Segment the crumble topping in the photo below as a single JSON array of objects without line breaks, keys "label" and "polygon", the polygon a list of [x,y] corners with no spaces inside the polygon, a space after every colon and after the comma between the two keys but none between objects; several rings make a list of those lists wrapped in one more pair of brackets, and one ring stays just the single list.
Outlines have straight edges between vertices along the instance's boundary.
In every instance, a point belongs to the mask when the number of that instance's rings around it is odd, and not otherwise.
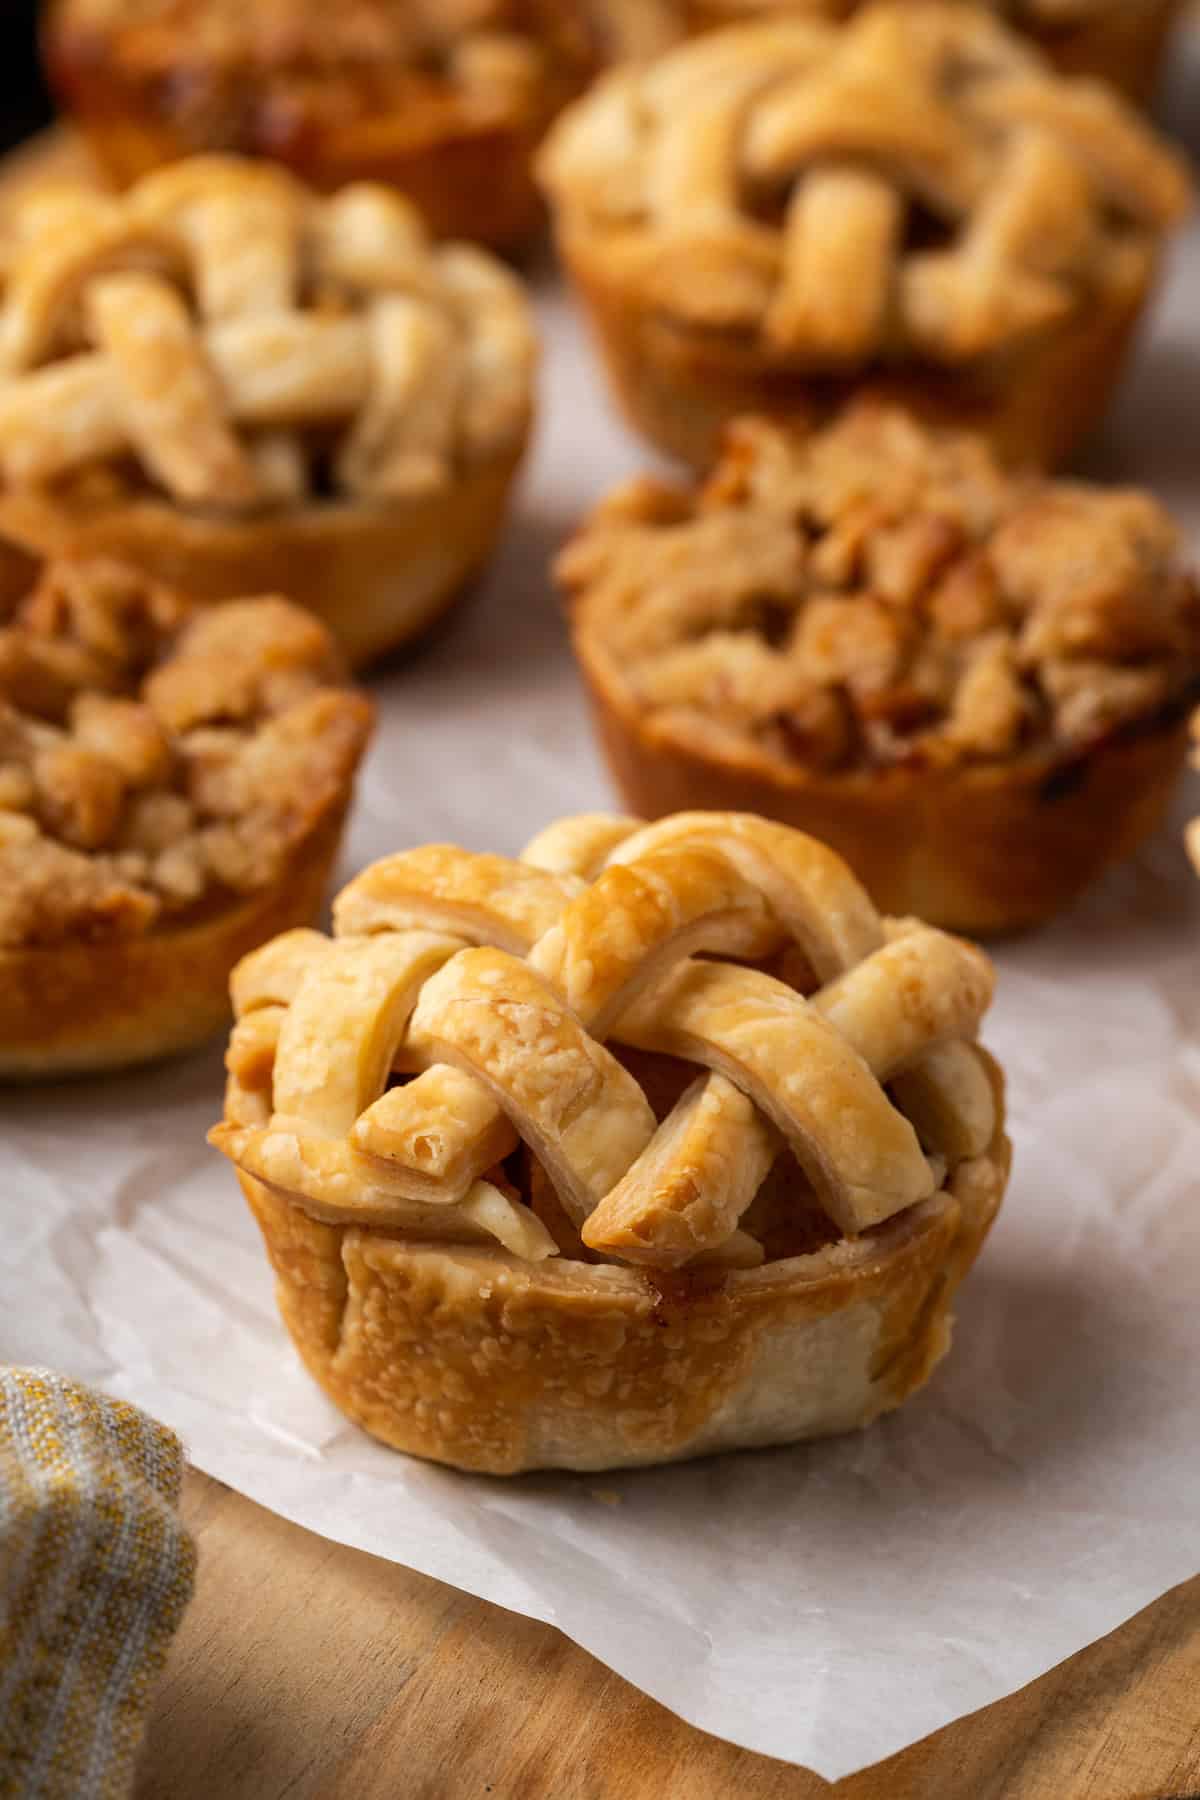
[{"label": "crumble topping", "polygon": [[0,946],[42,946],[133,937],[219,901],[270,886],[296,851],[343,802],[370,727],[369,703],[344,686],[334,645],[319,622],[284,600],[264,597],[195,610],[173,592],[113,563],[49,564],[26,596],[0,601]]},{"label": "crumble topping", "polygon": [[600,507],[559,561],[559,577],[576,602],[575,625],[581,644],[607,666],[633,702],[667,732],[699,748],[748,743],[770,759],[832,772],[916,760],[941,764],[1080,750],[1122,726],[1185,705],[1200,683],[1200,599],[1194,579],[1182,566],[1176,530],[1162,506],[1145,494],[1005,475],[975,437],[929,432],[898,412],[864,404],[828,430],[806,439],[762,420],[741,421],[730,432],[724,457],[706,485],[691,492],[640,479],[619,490]]}]

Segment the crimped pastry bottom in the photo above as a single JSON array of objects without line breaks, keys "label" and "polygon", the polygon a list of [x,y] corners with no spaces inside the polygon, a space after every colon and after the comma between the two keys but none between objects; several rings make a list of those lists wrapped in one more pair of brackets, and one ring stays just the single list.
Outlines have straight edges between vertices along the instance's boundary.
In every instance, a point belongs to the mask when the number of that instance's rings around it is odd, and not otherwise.
[{"label": "crimped pastry bottom", "polygon": [[568,1262],[524,1263],[501,1252],[411,1242],[384,1232],[321,1223],[251,1177],[238,1176],[274,1264],[281,1314],[310,1373],[348,1417],[395,1449],[471,1470],[502,1475],[549,1467],[584,1470],[630,1467],[834,1435],[866,1425],[922,1386],[949,1346],[954,1292],[975,1259],[1002,1199],[1011,1152],[1002,1130],[985,1156],[959,1166],[948,1189],[854,1242],[721,1277],[655,1280],[626,1267]]}]

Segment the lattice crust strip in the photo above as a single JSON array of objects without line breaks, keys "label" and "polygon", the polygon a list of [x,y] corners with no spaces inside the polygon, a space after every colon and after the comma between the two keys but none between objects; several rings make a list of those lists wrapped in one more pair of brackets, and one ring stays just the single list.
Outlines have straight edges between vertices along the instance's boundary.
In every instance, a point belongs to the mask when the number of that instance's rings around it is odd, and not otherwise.
[{"label": "lattice crust strip", "polygon": [[[815,1197],[842,1234],[854,1236],[929,1197],[960,1161],[983,1153],[996,1133],[993,1082],[972,1043],[992,994],[992,967],[973,945],[913,921],[883,921],[840,859],[811,838],[747,815],[694,813],[651,824],[602,816],[562,820],[514,860],[439,846],[398,854],[369,867],[335,902],[333,938],[293,931],[245,959],[236,972],[226,1117],[212,1137],[241,1170],[327,1220],[380,1225],[427,1239],[494,1240],[525,1259],[553,1255],[559,1244],[498,1167],[523,1142],[550,1183],[582,1253],[671,1269],[700,1258],[745,1263],[763,1255],[740,1224],[774,1164],[794,1156],[796,1194]],[[624,1046],[694,1064],[697,1075],[660,1124],[638,1080],[614,1051]]]},{"label": "lattice crust strip", "polygon": [[414,207],[382,185],[356,184],[325,200],[277,169],[232,158],[198,157],[154,173],[117,199],[70,187],[35,194],[15,216],[0,316],[0,472],[9,483],[47,483],[102,465],[138,465],[143,479],[181,504],[236,514],[305,499],[326,486],[361,500],[384,501],[430,492],[466,466],[516,447],[527,425],[537,342],[521,283],[493,258],[466,245],[432,246]]},{"label": "lattice crust strip", "polygon": [[842,363],[910,351],[948,361],[980,357],[1061,327],[1105,294],[1135,292],[1152,265],[1157,239],[1188,210],[1190,188],[1185,163],[1104,84],[1060,78],[1028,42],[977,6],[906,0],[864,7],[845,25],[792,15],[747,23],[612,74],[567,115],[543,152],[542,173],[568,237],[598,233],[606,282],[638,292],[648,304],[696,327],[758,337],[776,354]]}]

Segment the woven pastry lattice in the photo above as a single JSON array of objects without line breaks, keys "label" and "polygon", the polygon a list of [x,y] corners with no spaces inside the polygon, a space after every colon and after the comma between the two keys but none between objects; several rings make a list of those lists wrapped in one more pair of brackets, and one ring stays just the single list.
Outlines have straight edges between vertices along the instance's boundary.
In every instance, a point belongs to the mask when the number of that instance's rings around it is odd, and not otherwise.
[{"label": "woven pastry lattice", "polygon": [[1187,207],[1188,181],[1181,161],[1104,84],[1060,79],[1029,44],[978,7],[932,3],[870,6],[843,26],[796,16],[759,21],[703,38],[644,66],[620,70],[575,109],[553,139],[543,164],[547,184],[564,211],[568,237],[578,220],[602,231],[609,278],[641,289],[649,303],[700,327],[758,334],[778,352],[851,360],[902,349],[949,360],[978,356],[1062,325],[1097,292],[1134,292],[1147,275],[1155,237]]},{"label": "woven pastry lattice", "polygon": [[[957,1164],[986,1150],[996,1131],[996,1101],[987,1066],[971,1042],[991,996],[991,965],[972,945],[911,921],[883,921],[841,860],[810,837],[747,815],[688,814],[645,827],[635,820],[586,815],[551,826],[515,860],[436,845],[383,859],[355,880],[335,902],[335,936],[293,931],[248,957],[236,973],[226,1116],[213,1139],[242,1170],[321,1218],[435,1239],[496,1242],[528,1260],[570,1250],[506,1179],[501,1166],[523,1140],[583,1254],[675,1269],[697,1258],[747,1265],[763,1261],[763,1247],[740,1224],[775,1163],[794,1154],[797,1180],[842,1234],[855,1235],[934,1194]],[[620,1052],[630,1049],[693,1065],[693,1078],[661,1120]]]},{"label": "woven pastry lattice", "polygon": [[129,468],[178,503],[238,514],[331,492],[379,502],[427,492],[449,482],[460,467],[514,446],[527,425],[535,339],[520,282],[489,256],[466,245],[432,246],[414,208],[391,189],[363,184],[320,199],[278,169],[229,158],[205,157],[167,167],[116,199],[71,186],[36,193],[16,212],[0,313],[0,469],[11,484],[47,483],[103,468],[123,478]]}]

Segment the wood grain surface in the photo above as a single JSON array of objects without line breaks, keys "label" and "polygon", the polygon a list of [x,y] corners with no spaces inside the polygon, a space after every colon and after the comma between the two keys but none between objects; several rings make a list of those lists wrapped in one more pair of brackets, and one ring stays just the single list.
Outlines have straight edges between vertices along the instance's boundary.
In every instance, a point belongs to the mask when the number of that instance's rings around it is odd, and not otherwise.
[{"label": "wood grain surface", "polygon": [[801,1769],[738,1750],[684,1724],[556,1632],[414,1573],[315,1537],[202,1476],[192,1475],[184,1509],[201,1549],[198,1590],[156,1693],[136,1800],[550,1800],[852,1800],[1193,1800],[1200,1792],[1200,1580],[1189,1583],[1022,1692],[931,1737],[891,1760],[833,1787]]}]

